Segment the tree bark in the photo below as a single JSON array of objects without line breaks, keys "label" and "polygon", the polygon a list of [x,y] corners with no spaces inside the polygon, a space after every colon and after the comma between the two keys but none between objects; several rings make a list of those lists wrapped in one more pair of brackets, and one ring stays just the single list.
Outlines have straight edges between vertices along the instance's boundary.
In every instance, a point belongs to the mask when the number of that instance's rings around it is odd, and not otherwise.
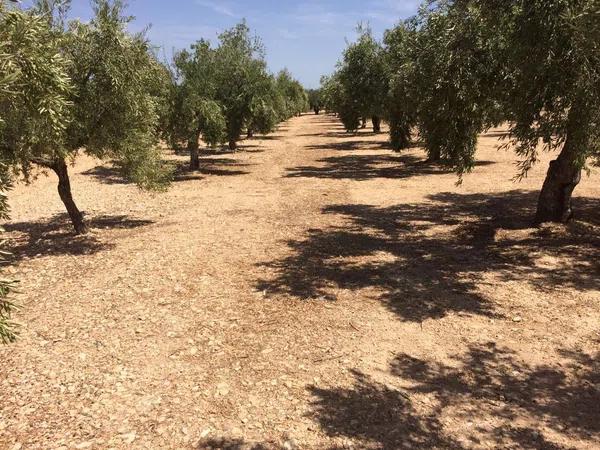
[{"label": "tree bark", "polygon": [[381,131],[381,118],[377,116],[372,116],[372,120],[373,130],[374,133],[380,133]]},{"label": "tree bark", "polygon": [[58,188],[59,195],[66,208],[69,215],[76,234],[80,235],[88,233],[88,228],[84,220],[83,215],[77,207],[72,196],[70,182],[67,165],[65,159],[60,159],[53,162],[49,167],[55,172],[59,179]]},{"label": "tree bark", "polygon": [[437,147],[437,148],[429,150],[428,153],[428,157],[427,161],[430,162],[439,162],[441,159],[441,151],[439,147]]},{"label": "tree bark", "polygon": [[550,163],[549,169],[539,197],[536,216],[535,220],[537,224],[548,222],[566,223],[571,220],[573,216],[572,203],[572,193],[581,180],[581,169],[577,163],[577,152],[570,138],[568,137],[558,158]]},{"label": "tree bark", "polygon": [[582,153],[585,154],[591,123],[585,105],[585,101],[580,100],[575,102],[570,111],[567,124],[565,142],[557,159],[551,162],[539,197],[535,220],[537,224],[548,222],[566,223],[573,218],[572,202],[572,193],[581,180],[582,168]]},{"label": "tree bark", "polygon": [[199,170],[200,166],[199,155],[199,141],[200,133],[196,132],[192,138],[188,140],[188,150],[190,153],[190,170],[193,171]]}]

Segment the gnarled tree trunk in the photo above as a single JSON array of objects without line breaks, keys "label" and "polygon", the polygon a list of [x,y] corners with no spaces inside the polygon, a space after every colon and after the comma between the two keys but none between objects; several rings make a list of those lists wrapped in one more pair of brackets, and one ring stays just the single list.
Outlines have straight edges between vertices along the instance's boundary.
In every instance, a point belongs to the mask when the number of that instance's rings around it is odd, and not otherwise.
[{"label": "gnarled tree trunk", "polygon": [[57,159],[47,166],[55,172],[59,179],[58,188],[59,195],[66,208],[76,233],[80,235],[88,232],[88,228],[84,220],[83,215],[77,207],[72,196],[67,164],[64,159]]},{"label": "gnarled tree trunk", "polygon": [[193,137],[188,140],[188,150],[190,153],[190,170],[194,171],[199,170],[200,166],[199,155],[199,141],[200,133],[196,132]]},{"label": "gnarled tree trunk", "polygon": [[565,223],[571,220],[573,216],[572,203],[572,193],[581,180],[582,164],[581,157],[585,154],[590,123],[589,117],[581,100],[570,109],[567,126],[567,136],[563,147],[557,159],[551,162],[538,201],[536,217],[536,223],[554,222]]},{"label": "gnarled tree trunk", "polygon": [[568,137],[558,158],[551,162],[546,178],[539,197],[535,223],[553,222],[566,223],[573,217],[572,204],[572,193],[581,180],[581,169],[577,163],[577,153],[573,146],[574,145]]},{"label": "gnarled tree trunk", "polygon": [[381,131],[381,118],[377,116],[372,116],[372,121],[373,129],[374,133],[380,133]]},{"label": "gnarled tree trunk", "polygon": [[428,157],[427,161],[430,162],[437,162],[441,161],[441,150],[438,146],[436,148],[428,150]]}]

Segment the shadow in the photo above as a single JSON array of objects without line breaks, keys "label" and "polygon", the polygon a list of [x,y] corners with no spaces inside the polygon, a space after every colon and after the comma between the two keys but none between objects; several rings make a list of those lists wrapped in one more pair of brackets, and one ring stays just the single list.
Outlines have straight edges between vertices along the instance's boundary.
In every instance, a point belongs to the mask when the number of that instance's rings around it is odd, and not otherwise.
[{"label": "shadow", "polygon": [[[571,287],[580,291],[600,289],[600,234],[596,228],[562,227],[530,228],[529,220],[535,212],[537,192],[512,191],[495,194],[467,194],[443,193],[429,196],[427,203],[404,204],[383,208],[366,205],[333,205],[323,209],[323,214],[336,216],[337,226],[310,230],[306,239],[287,241],[293,255],[263,264],[272,274],[270,279],[258,280],[256,288],[270,295],[286,295],[300,299],[336,300],[337,289],[360,290],[363,297],[379,299],[402,320],[420,322],[430,318],[437,319],[452,313],[498,317],[488,292],[480,289],[492,271],[499,282],[514,281],[533,284],[539,290],[549,291]],[[591,227],[600,222],[600,199],[580,198],[575,201],[579,217]]]},{"label": "shadow", "polygon": [[[328,179],[349,179],[361,181],[378,178],[392,178],[396,179],[409,178],[414,176],[448,174],[453,173],[452,169],[442,163],[431,163],[422,158],[412,155],[401,154],[381,155],[352,155],[328,157],[316,161],[322,165],[316,166],[302,166],[288,169],[287,177],[321,178]],[[338,149],[335,145],[323,146],[329,150],[349,150],[343,143]],[[475,164],[479,166],[495,164],[489,161],[481,161]]]},{"label": "shadow", "polygon": [[400,448],[441,448],[456,449],[463,448],[455,440],[445,435],[440,418],[435,415],[421,415],[413,406],[410,400],[401,392],[373,381],[370,377],[354,370],[355,385],[351,388],[324,389],[311,386],[310,391],[315,397],[310,414],[314,416],[324,431],[331,437],[344,437],[363,441],[382,449],[394,450]]},{"label": "shadow", "polygon": [[[284,138],[284,137],[285,136],[272,134],[273,135],[257,135],[254,137],[250,139],[254,140],[280,140]],[[281,131],[283,130],[279,130],[277,131]]]},{"label": "shadow", "polygon": [[214,439],[203,439],[195,446],[196,450],[280,450],[284,447],[273,444],[251,443],[242,439],[228,438],[216,438]]},{"label": "shadow", "polygon": [[[491,343],[471,346],[466,354],[454,357],[451,365],[416,359],[406,355],[399,355],[392,364],[392,373],[414,385],[407,390],[412,393],[432,394],[442,409],[453,409],[454,413],[466,418],[475,414],[486,414],[502,419],[508,424],[521,414],[559,432],[565,432],[583,439],[597,438],[600,431],[600,392],[597,388],[600,383],[600,353],[595,355],[563,350],[559,351],[560,365],[532,366],[519,360],[514,352]],[[519,429],[506,433],[496,429],[497,443],[507,440],[521,444],[525,448],[539,448],[538,436],[530,430]]]},{"label": "shadow", "polygon": [[[254,140],[260,140],[260,136],[244,139],[244,141],[240,142],[238,148],[232,150],[227,147],[216,149],[205,149],[200,151],[200,157],[213,156],[221,156],[232,155],[242,153],[263,153],[264,151],[257,145],[248,144],[247,142],[251,142]],[[189,152],[183,154],[189,157]]]},{"label": "shadow", "polygon": [[490,131],[485,133],[484,133],[479,137],[486,138],[493,138],[504,139],[510,136],[510,132],[508,131]]},{"label": "shadow", "polygon": [[241,163],[234,159],[230,158],[205,158],[200,160],[200,169],[195,171],[191,171],[188,162],[171,162],[174,172],[173,180],[177,182],[203,179],[207,176],[237,176],[250,174],[242,168],[251,166],[251,164]]},{"label": "shadow", "polygon": [[[345,436],[386,449],[409,448],[459,448],[564,449],[569,447],[552,442],[544,433],[551,428],[553,440],[558,435],[575,441],[588,440],[596,443],[600,429],[600,354],[592,355],[580,352],[562,351],[557,365],[533,366],[520,361],[514,353],[493,343],[471,346],[465,354],[453,357],[450,365],[415,358],[405,354],[398,355],[391,364],[390,372],[397,380],[394,385],[408,386],[401,391],[379,383],[361,372],[354,371],[355,383],[353,387],[326,389],[313,387],[309,389],[315,397],[311,414],[330,436]],[[454,429],[448,430],[444,425],[455,424]]]},{"label": "shadow", "polygon": [[[392,148],[390,142],[386,140],[383,141],[368,139],[370,136],[354,134],[341,134],[328,132],[324,133],[311,135],[302,135],[308,137],[332,137],[342,142],[331,142],[306,146],[307,149],[322,150],[330,150],[349,151],[365,149],[382,149],[391,150]],[[358,139],[360,138],[367,138],[365,139]]]},{"label": "shadow", "polygon": [[111,185],[118,184],[126,185],[135,183],[128,180],[123,176],[123,172],[117,167],[110,165],[100,165],[81,173],[84,175],[89,176],[102,183]]},{"label": "shadow", "polygon": [[[67,214],[59,214],[51,218],[35,221],[8,223],[3,227],[7,233],[7,241],[6,250],[11,253],[9,261],[15,263],[22,259],[54,255],[87,255],[114,248],[114,244],[103,242],[91,233],[80,236],[75,235],[72,229],[71,223]],[[90,229],[132,229],[152,225],[154,221],[133,219],[120,215],[114,216],[101,216],[86,219]]]}]

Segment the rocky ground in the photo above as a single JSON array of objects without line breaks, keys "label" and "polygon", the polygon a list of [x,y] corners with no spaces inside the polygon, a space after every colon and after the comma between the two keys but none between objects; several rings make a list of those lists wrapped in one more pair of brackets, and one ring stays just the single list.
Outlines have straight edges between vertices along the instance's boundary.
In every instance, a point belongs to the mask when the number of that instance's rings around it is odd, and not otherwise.
[{"label": "rocky ground", "polygon": [[[274,135],[246,140],[238,153],[206,153],[199,173],[179,171],[173,187],[165,194],[147,194],[122,181],[110,166],[83,156],[72,169],[74,195],[94,229],[88,236],[73,237],[51,176],[41,176],[30,186],[18,185],[11,194],[12,220],[5,226],[14,258],[5,273],[21,280],[17,320],[22,324],[19,342],[0,349],[0,448],[13,449],[292,449],[506,448],[525,449],[600,448],[600,173],[594,171],[576,190],[577,221],[569,226],[530,227],[536,201],[549,159],[548,154],[523,182],[515,183],[515,154],[496,149],[504,130],[494,130],[481,137],[477,168],[457,187],[457,177],[440,166],[428,164],[420,147],[396,155],[386,145],[386,135],[346,134],[334,117],[305,115],[285,123]],[[185,167],[185,156],[171,155],[170,160]]]}]

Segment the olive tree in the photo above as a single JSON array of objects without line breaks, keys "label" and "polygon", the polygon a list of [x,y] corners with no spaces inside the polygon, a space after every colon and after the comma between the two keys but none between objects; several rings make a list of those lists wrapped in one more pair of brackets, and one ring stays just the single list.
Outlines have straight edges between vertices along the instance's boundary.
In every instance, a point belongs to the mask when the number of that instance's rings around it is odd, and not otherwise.
[{"label": "olive tree", "polygon": [[384,61],[382,47],[374,38],[370,29],[358,27],[359,36],[357,41],[349,45],[343,54],[342,60],[339,65],[338,71],[344,94],[340,112],[344,116],[348,116],[346,123],[348,129],[353,131],[357,120],[364,117],[372,117],[373,132],[381,132],[381,119],[384,113],[384,104],[383,99],[387,92],[388,81]]},{"label": "olive tree", "polygon": [[319,115],[322,109],[323,109],[323,105],[322,94],[320,89],[309,89],[307,92],[309,105],[310,109],[314,111],[315,115]]},{"label": "olive tree", "polygon": [[[52,20],[52,7],[60,3],[49,1],[38,1],[38,8],[20,13],[26,18],[19,20],[8,14],[7,27],[22,27],[22,21],[39,23],[35,40],[17,29],[6,45],[21,56],[15,62],[22,78],[15,100],[2,102],[3,127],[2,132],[2,156],[15,171],[30,177],[33,165],[52,170],[58,177],[58,191],[77,234],[87,232],[86,223],[72,196],[67,165],[82,151],[96,157],[114,160],[128,177],[146,189],[160,189],[168,182],[168,173],[163,166],[161,156],[157,146],[158,122],[156,93],[161,91],[156,84],[163,82],[161,66],[151,53],[149,44],[142,34],[133,35],[127,32],[127,26],[131,19],[123,15],[123,5],[120,1],[94,0],[95,17],[87,24],[76,20],[66,24],[61,20]],[[31,64],[27,55],[39,59],[40,64]],[[44,16],[37,13],[46,10]]]},{"label": "olive tree", "polygon": [[[11,319],[12,315],[17,308],[12,298],[17,282],[13,280],[5,279],[3,276],[0,280],[0,342],[4,344],[13,342],[17,336],[17,328]],[[9,219],[8,211],[9,211],[6,192],[11,187],[11,179],[8,167],[4,164],[0,163],[0,219],[5,220]],[[5,86],[4,80],[0,80],[0,91],[4,91]],[[7,253],[0,251],[0,262],[2,262]],[[7,54],[0,54],[0,66],[6,55]],[[0,239],[0,245],[5,244]],[[0,228],[0,232],[4,231]]]},{"label": "olive tree", "polygon": [[306,91],[298,80],[294,79],[290,72],[286,68],[277,74],[276,79],[276,88],[280,95],[283,101],[281,113],[281,120],[285,120],[298,115],[305,111],[308,107],[308,97]]},{"label": "olive tree", "polygon": [[172,144],[177,145],[182,140],[186,142],[190,157],[190,170],[198,170],[200,166],[199,155],[199,140],[201,136],[205,143],[213,147],[223,142],[225,138],[225,119],[221,105],[214,100],[216,91],[215,72],[215,52],[207,41],[202,40],[191,46],[191,51],[186,50],[178,52],[174,58],[175,75],[172,90],[172,104],[171,119],[169,129],[169,137]]},{"label": "olive tree", "polygon": [[409,147],[411,142],[411,133],[417,122],[418,102],[419,96],[417,86],[418,80],[416,76],[416,40],[417,32],[411,24],[402,23],[392,29],[387,30],[384,36],[384,59],[388,82],[388,90],[385,100],[385,107],[384,118],[388,122],[390,130],[390,141],[394,150],[398,151]]},{"label": "olive tree", "polygon": [[558,151],[558,157],[551,162],[539,198],[536,217],[536,222],[567,222],[573,215],[571,202],[573,191],[580,182],[582,171],[588,162],[597,162],[600,154],[600,0],[533,0],[519,3],[511,8],[489,0],[481,0],[473,3],[481,8],[486,18],[486,26],[503,36],[497,57],[503,61],[504,71],[497,85],[507,94],[502,98],[509,111],[512,122],[510,130],[517,153],[521,158],[521,175],[525,174],[537,160],[540,149],[548,151]]},{"label": "olive tree", "polygon": [[[41,17],[28,14],[17,9],[7,9],[3,1],[0,1],[0,148],[2,160],[0,164],[0,219],[4,220],[8,219],[8,209],[7,192],[12,183],[12,169],[9,163],[19,149],[22,141],[28,145],[39,145],[46,139],[54,140],[59,137],[66,126],[68,118],[65,95],[57,95],[57,92],[66,94],[68,82],[65,67],[65,62],[59,55],[49,27],[46,20]],[[13,342],[16,337],[16,327],[10,318],[16,307],[10,295],[15,291],[16,281],[0,278],[0,342],[5,343]],[[15,129],[14,118],[21,118],[13,113],[16,108],[27,111],[28,115],[19,122],[20,127]],[[6,255],[0,251],[0,257]]]},{"label": "olive tree", "polygon": [[413,92],[417,93],[416,104],[417,120],[420,134],[424,141],[430,160],[436,161],[443,158],[461,174],[472,169],[474,165],[478,135],[490,125],[488,120],[493,103],[493,76],[497,67],[493,56],[488,47],[490,40],[481,20],[479,10],[466,3],[438,2],[421,8],[418,16],[407,23],[414,37],[413,48],[410,52],[414,65],[411,82]]},{"label": "olive tree", "polygon": [[230,150],[235,150],[244,128],[252,122],[253,106],[257,105],[256,97],[259,92],[261,86],[269,76],[266,69],[263,43],[256,37],[252,37],[245,21],[219,35],[219,45],[215,50],[215,100],[222,106],[226,125],[226,136]]},{"label": "olive tree", "polygon": [[[494,115],[494,108],[489,107],[490,98],[502,105],[503,115],[509,119],[511,143],[521,160],[519,177],[525,176],[530,168],[538,161],[540,151],[558,151],[558,156],[551,163],[539,197],[536,216],[536,222],[567,222],[573,215],[571,203],[572,195],[588,162],[597,162],[600,148],[600,0],[537,0],[513,2],[499,2],[495,0],[458,0],[441,4],[453,26],[448,27],[450,42],[455,42],[460,52],[454,52],[453,57],[464,63],[454,72],[456,79],[453,84],[464,85],[459,100],[448,110],[452,129],[442,134],[447,136],[458,130],[468,129],[460,118],[481,115],[480,124]],[[477,126],[467,135],[466,144],[452,147],[459,168],[468,168],[472,159],[472,142]],[[463,60],[467,54],[476,65]],[[436,70],[446,74],[446,66]],[[466,124],[478,125],[476,120]]]},{"label": "olive tree", "polygon": [[285,99],[280,93],[277,88],[277,83],[274,77],[264,74],[255,81],[253,93],[250,105],[249,116],[246,124],[249,138],[256,132],[263,134],[267,134],[274,130],[277,124],[283,119],[285,104]]}]

